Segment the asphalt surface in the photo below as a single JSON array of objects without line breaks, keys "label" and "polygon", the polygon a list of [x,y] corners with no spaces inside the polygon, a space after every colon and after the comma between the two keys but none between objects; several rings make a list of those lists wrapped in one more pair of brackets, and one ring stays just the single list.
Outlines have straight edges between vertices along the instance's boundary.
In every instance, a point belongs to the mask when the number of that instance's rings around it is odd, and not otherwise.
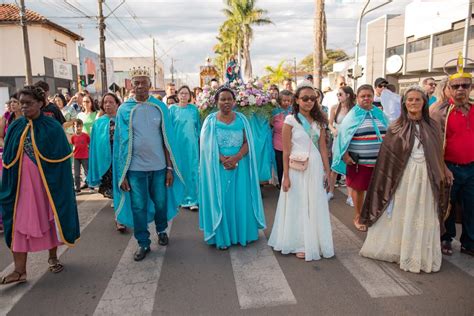
[{"label": "asphalt surface", "polygon": [[[104,208],[104,201],[96,193],[93,199],[85,195],[79,196],[79,210],[89,220],[84,222],[81,240],[76,247],[67,250],[61,257],[66,269],[58,275],[47,271],[46,254],[40,254],[38,260],[31,260],[29,268],[39,272],[25,284],[0,287],[0,315],[103,315],[107,314],[138,315],[286,315],[474,315],[474,259],[465,255],[459,256],[459,265],[444,259],[440,273],[418,274],[401,271],[397,264],[385,263],[358,257],[354,251],[365,238],[365,233],[357,232],[352,225],[353,210],[345,204],[345,197],[339,190],[330,204],[335,240],[335,258],[306,262],[291,255],[282,255],[262,247],[266,241],[264,236],[258,243],[251,244],[245,249],[218,250],[205,244],[198,228],[198,214],[183,209],[173,222],[170,232],[170,245],[162,249],[154,243],[150,256],[140,263],[133,262],[129,252],[135,249],[132,233],[120,234],[115,231],[112,208],[107,204]],[[279,192],[271,187],[264,187],[263,194],[267,222],[266,239],[270,235]],[[6,272],[12,258],[4,243],[0,243],[0,274]],[[245,279],[245,274],[253,275],[258,268],[258,274],[268,279],[271,286]],[[390,295],[391,283],[402,288],[401,292]],[[278,291],[287,286],[290,293]],[[248,262],[238,256],[248,256]]]}]

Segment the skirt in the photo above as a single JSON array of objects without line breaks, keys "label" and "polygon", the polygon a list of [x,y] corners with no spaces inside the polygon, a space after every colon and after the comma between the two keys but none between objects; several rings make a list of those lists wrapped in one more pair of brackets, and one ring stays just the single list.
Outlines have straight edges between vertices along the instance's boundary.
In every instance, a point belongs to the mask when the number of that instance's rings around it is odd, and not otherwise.
[{"label": "skirt", "polygon": [[361,165],[355,166],[357,165],[348,165],[346,173],[346,182],[347,186],[357,191],[367,191],[369,186],[372,174],[374,168]]}]

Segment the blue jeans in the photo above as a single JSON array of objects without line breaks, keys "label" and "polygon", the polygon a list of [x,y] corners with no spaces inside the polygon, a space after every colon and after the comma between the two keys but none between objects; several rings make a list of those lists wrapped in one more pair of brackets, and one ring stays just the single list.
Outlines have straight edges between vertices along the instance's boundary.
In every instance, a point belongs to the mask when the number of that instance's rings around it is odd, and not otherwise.
[{"label": "blue jeans", "polygon": [[[474,250],[474,164],[466,165],[458,165],[447,162],[446,165],[453,174],[454,178],[454,182],[451,191],[451,203],[454,205],[456,201],[460,202],[462,209],[462,232],[460,240],[462,246],[470,250]],[[441,239],[449,241],[456,236],[456,229],[455,224],[456,218],[455,213],[453,210],[445,222],[446,232]]]},{"label": "blue jeans", "polygon": [[147,217],[148,209],[148,202],[150,198],[154,205],[155,210],[154,219],[157,233],[166,231],[168,225],[167,220],[166,197],[166,169],[156,171],[128,171],[127,176],[129,184],[131,189],[130,194],[134,225],[134,236],[138,242],[139,246],[147,248],[150,246],[150,234],[148,230],[148,221]]}]

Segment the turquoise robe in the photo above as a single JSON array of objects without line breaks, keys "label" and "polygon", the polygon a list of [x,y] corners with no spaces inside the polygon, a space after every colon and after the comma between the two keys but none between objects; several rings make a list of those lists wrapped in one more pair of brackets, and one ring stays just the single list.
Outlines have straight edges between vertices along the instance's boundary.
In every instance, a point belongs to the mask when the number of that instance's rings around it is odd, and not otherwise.
[{"label": "turquoise robe", "polygon": [[[364,121],[367,114],[368,113],[374,118],[378,119],[385,127],[388,127],[389,121],[384,112],[375,106],[374,105],[370,111],[361,108],[358,104],[352,108],[339,126],[338,131],[339,129],[338,135],[336,138],[333,150],[333,159],[331,169],[337,173],[346,175],[346,165],[343,159],[343,155],[345,154],[354,135]],[[379,137],[381,136],[376,128],[376,132]]]},{"label": "turquoise robe", "polygon": [[199,137],[201,126],[200,117],[198,109],[195,105],[189,104],[184,107],[175,104],[170,106],[169,110],[172,123],[174,127],[177,152],[175,154],[180,157],[180,158],[183,163],[180,170],[184,179],[185,189],[184,198],[181,204],[184,207],[196,206],[198,203],[198,197],[199,175],[198,171],[199,165]]},{"label": "turquoise robe", "polygon": [[[121,223],[129,227],[133,228],[133,216],[131,206],[130,193],[120,189],[121,184],[127,175],[132,158],[133,140],[133,117],[134,111],[138,103],[133,97],[120,106],[117,113],[113,149],[113,195],[115,208],[116,220]],[[173,185],[166,189],[167,213],[168,220],[172,219],[177,215],[184,191],[184,184],[180,171],[181,162],[176,155],[176,143],[173,138],[175,134],[167,106],[162,101],[150,96],[146,102],[149,105],[156,107],[161,112],[162,124],[161,130],[164,143],[170,155],[174,170],[173,169],[174,180]],[[148,201],[148,212],[147,216],[148,222],[154,221],[155,208],[150,198]]]},{"label": "turquoise robe", "polygon": [[272,140],[272,132],[269,121],[266,117],[259,115],[254,114],[250,117],[248,121],[254,138],[255,154],[257,158],[258,178],[260,182],[265,182],[269,181],[272,177],[272,167],[274,159],[274,154]]},{"label": "turquoise robe", "polygon": [[71,161],[72,151],[62,127],[56,120],[41,113],[39,117],[34,120],[29,120],[24,117],[15,120],[13,124],[9,126],[3,153],[3,170],[2,185],[0,191],[0,200],[5,230],[4,234],[7,246],[11,249],[16,203],[19,193],[23,156],[24,154],[24,139],[30,134],[37,166],[52,209],[60,241],[69,246],[73,246],[80,237],[80,231],[76,200],[73,184]]},{"label": "turquoise robe", "polygon": [[[200,163],[199,167],[200,177],[199,203],[200,207],[199,218],[200,229],[204,231],[204,240],[209,244],[214,244],[218,247],[227,247],[233,244],[240,244],[245,246],[248,242],[258,240],[258,229],[266,229],[264,211],[257,170],[257,159],[254,147],[254,138],[248,122],[244,115],[238,113],[234,122],[228,125],[218,121],[216,117],[217,113],[212,113],[206,118],[201,131],[200,141],[201,145],[200,152]],[[239,162],[237,168],[233,170],[225,170],[218,157],[220,153],[227,156],[234,155],[239,151],[242,145],[242,140],[237,141],[219,133],[218,128],[219,124],[223,128],[238,132],[244,130],[247,140],[249,151]],[[219,147],[218,136],[221,142],[226,142],[231,146],[225,148]]]},{"label": "turquoise robe", "polygon": [[95,188],[101,184],[101,180],[105,173],[108,171],[112,164],[112,153],[110,141],[110,126],[111,118],[107,114],[97,119],[93,125],[90,137],[91,139],[89,149],[89,166],[87,180],[88,185]]}]

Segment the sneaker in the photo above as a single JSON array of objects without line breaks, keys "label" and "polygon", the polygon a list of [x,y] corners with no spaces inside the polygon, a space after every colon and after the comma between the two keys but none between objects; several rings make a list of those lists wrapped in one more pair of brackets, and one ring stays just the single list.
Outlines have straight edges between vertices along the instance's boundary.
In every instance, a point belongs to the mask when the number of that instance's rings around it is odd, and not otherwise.
[{"label": "sneaker", "polygon": [[334,194],[332,192],[328,192],[327,195],[327,200],[329,201],[333,199],[334,198]]},{"label": "sneaker", "polygon": [[351,197],[348,197],[346,200],[346,204],[352,207],[354,207],[354,205],[353,201]]},{"label": "sneaker", "polygon": [[163,232],[158,234],[158,241],[159,245],[164,246],[168,245],[169,241],[169,240],[168,236],[166,232]]}]

